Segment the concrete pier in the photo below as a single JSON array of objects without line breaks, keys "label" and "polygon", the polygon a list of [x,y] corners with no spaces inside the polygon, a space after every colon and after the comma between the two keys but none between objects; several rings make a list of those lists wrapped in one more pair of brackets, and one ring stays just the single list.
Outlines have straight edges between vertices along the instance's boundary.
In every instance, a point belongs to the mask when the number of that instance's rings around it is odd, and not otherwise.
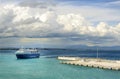
[{"label": "concrete pier", "polygon": [[92,58],[87,58],[73,57],[58,57],[59,60],[63,60],[59,63],[66,64],[68,64],[81,66],[92,67],[104,69],[116,70],[120,70],[120,60],[108,60],[104,59]]}]

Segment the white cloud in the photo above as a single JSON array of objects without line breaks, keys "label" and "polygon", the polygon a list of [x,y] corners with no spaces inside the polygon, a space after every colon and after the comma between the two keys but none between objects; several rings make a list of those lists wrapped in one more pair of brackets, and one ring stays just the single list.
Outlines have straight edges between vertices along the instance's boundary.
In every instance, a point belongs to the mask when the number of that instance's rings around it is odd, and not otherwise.
[{"label": "white cloud", "polygon": [[[73,37],[84,38],[85,35],[85,40],[88,36],[88,39],[94,37],[101,37],[99,38],[109,37],[112,39],[119,39],[120,34],[120,22],[118,25],[112,26],[111,26],[104,22],[99,22],[99,24],[93,26],[91,22],[88,20],[85,19],[87,18],[92,18],[92,17],[94,18],[90,20],[93,21],[95,20],[100,21],[112,21],[113,20],[118,21],[120,20],[120,17],[116,15],[110,14],[109,13],[115,12],[117,15],[117,11],[111,10],[103,10],[101,9],[97,10],[98,8],[89,7],[84,7],[84,6],[80,8],[81,7],[63,6],[56,6],[53,11],[46,9],[35,7],[24,6],[11,4],[6,4],[8,5],[1,5],[0,8],[0,37],[15,37],[13,36],[22,37]],[[93,45],[95,44],[88,43],[88,45]],[[85,10],[81,9],[84,8]],[[80,14],[81,12],[82,14],[82,15]],[[102,18],[102,19],[100,18],[101,16]],[[112,18],[112,20],[111,19],[109,18]],[[104,18],[105,16],[105,20]],[[92,38],[91,40],[93,40]],[[106,40],[105,38],[104,40]],[[74,9],[76,10],[73,10]],[[67,10],[69,11],[66,11]],[[88,17],[87,16],[88,14]],[[98,19],[95,19],[96,18]],[[99,39],[98,40],[99,42]]]},{"label": "white cloud", "polygon": [[[1,28],[5,27],[6,28],[2,30],[5,31],[1,33],[3,33],[3,37],[6,36],[15,36],[13,35],[20,36],[34,36],[32,37],[37,36],[35,37],[44,36],[49,36],[50,34],[54,34],[56,33],[60,35],[61,33],[63,36],[63,32],[65,34],[73,33],[75,35],[81,35],[98,36],[104,36],[108,35],[108,33],[112,34],[115,33],[119,33],[118,30],[115,29],[120,27],[118,25],[115,27],[110,26],[103,22],[99,22],[101,23],[96,26],[93,26],[81,15],[77,13],[69,13],[63,14],[55,13],[55,11],[46,11],[41,13],[40,11],[35,8],[25,7],[23,7],[15,5],[4,5],[6,6],[1,6],[2,10],[1,15]],[[10,23],[8,22],[8,18],[12,19],[11,20]],[[36,9],[36,12],[34,12],[32,11]],[[7,21],[8,25],[6,25],[6,23]],[[5,18],[3,21],[2,18]],[[5,24],[2,23],[6,22],[5,23]],[[111,33],[112,32],[114,33]],[[1,35],[2,37],[2,34]]]},{"label": "white cloud", "polygon": [[65,15],[59,15],[57,21],[58,23],[63,25],[64,26],[63,29],[64,30],[67,32],[71,32],[71,31],[75,32],[79,31],[80,28],[85,26],[87,24],[84,18],[85,17],[80,16],[82,15],[72,14],[67,14]]},{"label": "white cloud", "polygon": [[[114,22],[119,22],[120,20],[120,18],[119,13],[120,13],[119,9],[107,8],[105,8],[97,6],[78,6],[64,5],[65,6],[61,5],[63,6],[60,5],[58,6],[56,11],[61,14],[74,13],[78,13],[82,15],[88,19],[90,20],[88,21],[94,22],[98,22],[102,21],[109,22],[109,21]],[[102,3],[101,5],[103,5]]]},{"label": "white cloud", "polygon": [[116,6],[120,6],[120,1],[118,0],[119,1],[114,1],[106,3],[106,5],[111,5]]},{"label": "white cloud", "polygon": [[65,32],[70,32],[75,33],[81,35],[97,36],[103,37],[106,36],[111,36],[111,34],[114,35],[113,31],[117,32],[119,31],[115,30],[116,28],[117,30],[119,25],[115,26],[117,27],[109,26],[108,24],[104,22],[100,22],[97,26],[93,26],[89,25],[85,19],[85,18],[78,14],[68,14],[66,15],[60,15],[58,16],[58,20],[57,20],[59,24],[63,25],[64,26],[63,29]]}]

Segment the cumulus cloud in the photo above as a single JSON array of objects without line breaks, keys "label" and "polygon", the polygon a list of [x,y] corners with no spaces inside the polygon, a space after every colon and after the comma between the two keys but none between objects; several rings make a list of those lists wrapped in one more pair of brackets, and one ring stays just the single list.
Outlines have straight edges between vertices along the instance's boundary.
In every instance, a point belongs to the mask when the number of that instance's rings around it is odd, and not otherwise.
[{"label": "cumulus cloud", "polygon": [[[75,36],[79,40],[83,39],[82,40],[89,39],[92,43],[95,39],[97,42],[97,40],[104,42],[103,41],[110,39],[119,39],[120,33],[120,23],[116,25],[112,26],[111,26],[104,22],[100,22],[96,25],[92,25],[92,23],[87,20],[84,16],[79,13],[74,12],[68,13],[67,12],[63,13],[59,13],[58,9],[60,9],[56,7],[52,11],[47,8],[46,9],[44,8],[38,7],[38,5],[32,5],[32,3],[26,3],[24,4],[18,4],[20,5],[11,4],[1,5],[0,8],[0,37],[38,37],[36,38],[43,37],[58,37],[63,38],[67,37],[72,39],[73,41]],[[87,43],[90,45],[93,45],[89,43]],[[90,39],[93,38],[95,38],[94,39]],[[104,40],[99,40],[102,39]],[[87,41],[89,40],[85,40]],[[29,5],[31,6],[28,6]]]},{"label": "cumulus cloud", "polygon": [[117,29],[119,28],[119,24],[115,26],[110,26],[106,23],[104,22],[100,22],[97,26],[93,26],[89,25],[89,24],[85,19],[84,17],[78,14],[79,15],[75,14],[69,14],[65,15],[60,15],[58,16],[58,20],[57,20],[59,24],[63,25],[64,26],[63,29],[65,32],[71,32],[81,35],[96,36],[104,37],[105,36],[110,36],[114,37],[115,36],[111,36],[115,34],[119,35],[119,31]]},{"label": "cumulus cloud", "polygon": [[59,15],[57,19],[57,21],[58,23],[63,25],[64,26],[63,29],[64,30],[67,32],[73,32],[71,31],[75,32],[78,32],[79,31],[81,27],[83,27],[87,24],[84,18],[85,17],[80,16],[82,15],[72,14],[67,14],[65,15]]},{"label": "cumulus cloud", "polygon": [[73,13],[65,14],[59,14],[54,11],[49,11],[47,10],[43,12],[39,11],[41,10],[37,8],[26,7],[15,5],[4,5],[6,6],[1,6],[0,8],[2,12],[0,14],[0,20],[1,18],[0,25],[1,25],[0,29],[1,33],[0,35],[1,37],[12,36],[23,36],[28,37],[26,36],[35,37],[49,36],[60,35],[58,36],[74,35],[72,36],[76,35],[80,36],[81,35],[96,36],[100,36],[115,35],[113,34],[119,35],[119,31],[118,29],[120,25],[120,24],[119,24],[115,26],[110,26],[106,23],[105,22],[101,22],[96,26],[92,26],[82,15]]}]

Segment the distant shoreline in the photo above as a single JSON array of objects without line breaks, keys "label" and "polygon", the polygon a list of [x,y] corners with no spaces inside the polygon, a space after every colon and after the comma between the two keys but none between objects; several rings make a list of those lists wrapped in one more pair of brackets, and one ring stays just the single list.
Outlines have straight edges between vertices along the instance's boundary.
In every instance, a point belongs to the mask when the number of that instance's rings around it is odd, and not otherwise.
[{"label": "distant shoreline", "polygon": [[[35,49],[42,50],[66,50],[68,49],[58,48],[37,48]],[[21,48],[19,48],[0,48],[0,50],[17,50]],[[27,49],[33,49],[31,48],[24,48]]]},{"label": "distant shoreline", "polygon": [[[96,49],[86,49],[88,48],[84,49],[79,48],[81,49],[78,48],[76,49],[69,48],[35,48],[38,50],[72,50],[85,51],[96,51]],[[21,48],[0,48],[0,50],[19,50]],[[101,51],[120,51],[120,50],[112,49],[107,50],[109,49],[99,49],[99,53]],[[33,48],[28,48],[31,49]],[[27,48],[26,47],[26,49],[27,49]]]}]

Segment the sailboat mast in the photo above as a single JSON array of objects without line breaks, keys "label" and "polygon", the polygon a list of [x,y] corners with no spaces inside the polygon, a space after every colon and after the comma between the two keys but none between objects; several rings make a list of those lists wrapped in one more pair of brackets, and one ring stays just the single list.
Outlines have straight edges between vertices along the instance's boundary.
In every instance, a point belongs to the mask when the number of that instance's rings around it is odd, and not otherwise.
[{"label": "sailboat mast", "polygon": [[98,57],[98,47],[97,49],[97,59]]}]

